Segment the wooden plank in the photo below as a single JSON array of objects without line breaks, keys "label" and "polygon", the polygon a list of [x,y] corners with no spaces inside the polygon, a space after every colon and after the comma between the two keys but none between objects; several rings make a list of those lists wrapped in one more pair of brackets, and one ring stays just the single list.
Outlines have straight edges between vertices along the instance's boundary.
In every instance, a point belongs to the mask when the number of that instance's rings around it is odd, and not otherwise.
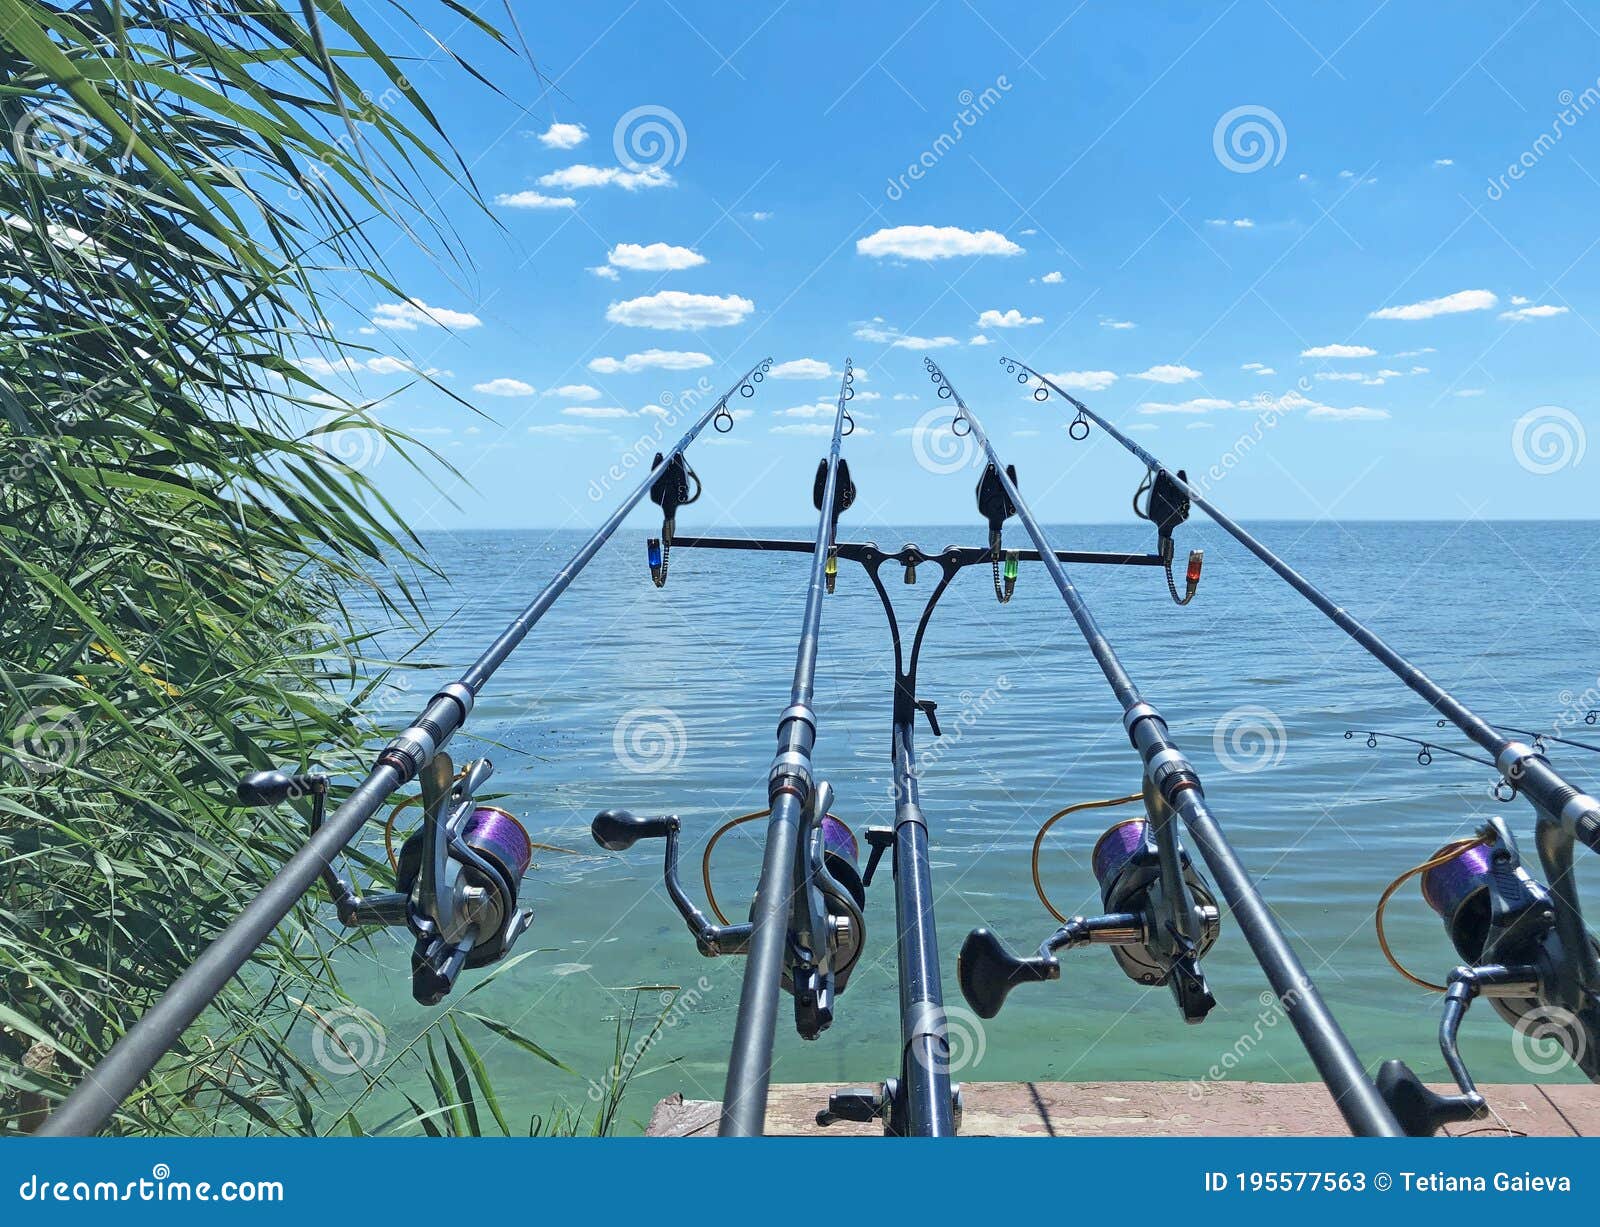
[{"label": "wooden plank", "polygon": [[[1175,1082],[997,1083],[963,1083],[963,1136],[1336,1136],[1346,1133],[1345,1125],[1324,1085],[1222,1082],[1199,1085]],[[1545,1086],[1498,1084],[1481,1088],[1500,1118],[1448,1127],[1447,1134],[1462,1136],[1600,1136],[1600,1085]],[[823,1129],[814,1120],[835,1087],[825,1084],[780,1084],[770,1088],[766,1133],[777,1136],[880,1136],[880,1124],[841,1122]],[[657,1104],[648,1131],[650,1136],[714,1136],[720,1107],[715,1101],[692,1101],[675,1094]]]}]

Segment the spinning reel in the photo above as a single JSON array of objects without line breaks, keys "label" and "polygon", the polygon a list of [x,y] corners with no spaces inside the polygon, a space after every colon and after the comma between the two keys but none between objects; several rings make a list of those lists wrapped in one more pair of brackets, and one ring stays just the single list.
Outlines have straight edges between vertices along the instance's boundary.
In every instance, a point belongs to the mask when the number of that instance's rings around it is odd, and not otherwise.
[{"label": "spinning reel", "polygon": [[[1217,940],[1221,915],[1210,888],[1178,841],[1175,814],[1147,779],[1141,793],[1117,799],[1073,805],[1046,820],[1034,844],[1034,885],[1047,909],[1062,923],[1030,959],[1017,957],[990,931],[981,927],[969,933],[958,956],[958,978],[963,996],[980,1018],[994,1018],[1012,989],[1022,983],[1060,979],[1062,969],[1055,952],[1089,944],[1107,944],[1125,975],[1143,985],[1168,984],[1185,1022],[1200,1023],[1216,1003],[1198,962]],[[1102,833],[1090,856],[1106,913],[1098,917],[1064,916],[1049,902],[1038,876],[1038,852],[1044,836],[1059,818],[1078,810],[1142,802],[1147,816],[1120,821]]]},{"label": "spinning reel", "polygon": [[[791,907],[790,937],[785,950],[781,985],[794,997],[796,1028],[802,1039],[815,1039],[832,1024],[835,998],[843,992],[865,946],[865,881],[858,867],[859,847],[849,826],[828,812],[833,796],[831,785],[819,783],[803,813]],[[747,954],[754,926],[750,923],[713,923],[690,898],[679,877],[678,847],[681,824],[678,816],[641,817],[620,809],[599,813],[590,826],[597,845],[613,852],[626,851],[641,839],[664,838],[664,884],[703,956]],[[717,911],[707,877],[706,886],[713,910]],[[745,816],[746,820],[763,817],[770,811]]]},{"label": "spinning reel", "polygon": [[[1579,924],[1587,949],[1571,950],[1563,939],[1554,893],[1523,868],[1518,850],[1506,823],[1496,816],[1472,838],[1451,843],[1392,883],[1380,900],[1376,915],[1379,943],[1395,968],[1412,983],[1446,994],[1438,1037],[1443,1060],[1460,1089],[1456,1095],[1431,1091],[1402,1060],[1390,1060],[1381,1067],[1376,1084],[1404,1129],[1414,1136],[1430,1136],[1441,1124],[1485,1118],[1490,1112],[1457,1047],[1459,1028],[1473,1000],[1482,995],[1527,1043],[1556,1043],[1591,1080],[1600,1083],[1600,982],[1595,979],[1597,943]],[[1409,878],[1419,875],[1422,898],[1441,919],[1456,951],[1464,960],[1441,986],[1421,979],[1404,969],[1390,952],[1382,921],[1388,900]],[[1540,841],[1545,873],[1557,877]]]},{"label": "spinning reel", "polygon": [[[405,841],[398,855],[394,890],[362,896],[329,865],[321,873],[344,926],[406,926],[416,937],[412,960],[413,998],[421,1004],[435,1005],[450,992],[462,970],[499,962],[531,924],[533,912],[517,908],[519,885],[531,862],[533,845],[521,823],[505,810],[473,800],[494,771],[489,759],[476,760],[454,776],[449,756],[440,751],[420,774],[423,826]],[[323,823],[328,779],[320,774],[295,775],[269,769],[247,775],[237,786],[238,800],[248,806],[277,805],[290,798],[309,795],[312,799],[311,829],[314,833]]]},{"label": "spinning reel", "polygon": [[1179,469],[1176,482],[1165,469],[1148,470],[1135,492],[1132,502],[1134,513],[1141,518],[1155,524],[1158,531],[1158,552],[1163,562],[1168,587],[1173,601],[1180,606],[1187,605],[1194,598],[1201,575],[1204,551],[1191,549],[1187,565],[1185,594],[1180,598],[1175,583],[1172,564],[1175,554],[1174,529],[1189,517],[1191,502],[1179,482],[1187,483],[1186,471]]}]

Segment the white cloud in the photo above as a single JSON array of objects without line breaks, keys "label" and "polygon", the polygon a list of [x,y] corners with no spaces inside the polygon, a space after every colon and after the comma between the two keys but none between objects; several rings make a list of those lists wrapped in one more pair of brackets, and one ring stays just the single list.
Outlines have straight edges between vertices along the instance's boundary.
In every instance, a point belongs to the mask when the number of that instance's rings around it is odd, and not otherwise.
[{"label": "white cloud", "polygon": [[1044,322],[1041,316],[1024,316],[1018,309],[1012,308],[1002,312],[992,309],[982,311],[977,322],[978,328],[1013,328],[1037,325]]},{"label": "white cloud", "polygon": [[1406,305],[1387,307],[1371,312],[1369,319],[1418,320],[1430,319],[1442,315],[1490,309],[1497,305],[1498,297],[1488,290],[1464,290],[1442,297]]},{"label": "white cloud", "polygon": [[383,303],[375,307],[372,322],[378,327],[392,330],[413,331],[422,326],[468,329],[481,326],[482,320],[474,314],[429,306],[421,299],[413,298],[400,303]]},{"label": "white cloud", "polygon": [[[365,360],[346,357],[331,360],[320,356],[314,356],[294,359],[295,364],[311,374],[324,377],[336,375],[354,375],[364,372],[380,375],[390,375],[406,373],[418,373],[416,368],[407,362],[385,355],[380,355]],[[428,374],[437,373],[429,370]]]},{"label": "white cloud", "polygon": [[[1375,375],[1364,372],[1342,372],[1320,371],[1315,373],[1314,378],[1320,381],[1338,381],[1359,383],[1365,386],[1382,386],[1386,381],[1387,376],[1382,372]],[[1404,372],[1389,372],[1393,375],[1400,375]]]},{"label": "white cloud", "polygon": [[668,290],[656,294],[610,304],[606,313],[607,321],[622,325],[674,331],[683,331],[740,324],[755,308],[752,300],[736,295],[722,296],[686,293],[682,291]]},{"label": "white cloud", "polygon": [[577,418],[608,419],[624,418],[633,416],[627,409],[619,407],[595,406],[572,406],[561,409],[563,415]]},{"label": "white cloud", "polygon": [[755,211],[750,214],[751,219],[760,222],[770,220],[773,215],[770,211]]},{"label": "white cloud", "polygon": [[951,347],[960,344],[957,338],[945,335],[930,338],[905,334],[896,329],[883,325],[880,319],[869,323],[858,325],[853,334],[856,339],[907,349],[930,349]]},{"label": "white cloud", "polygon": [[647,166],[637,170],[626,170],[620,167],[599,167],[583,164],[576,164],[541,176],[537,182],[542,186],[571,190],[613,186],[617,186],[631,192],[643,189],[674,186],[675,182],[671,174],[659,167]]},{"label": "white cloud", "polygon": [[536,137],[547,148],[565,150],[574,148],[587,138],[587,132],[583,124],[553,122],[547,130]]},{"label": "white cloud", "polygon": [[616,269],[608,265],[602,265],[600,266],[590,266],[587,271],[599,278],[612,281],[618,281],[620,276]]},{"label": "white cloud", "polygon": [[885,228],[857,241],[856,248],[859,254],[877,258],[898,257],[909,259],[928,260],[965,256],[1008,255],[1020,254],[1023,249],[994,230],[969,231],[956,227],[937,227],[924,225]]},{"label": "white cloud", "polygon": [[1252,218],[1245,217],[1236,219],[1218,218],[1206,219],[1206,224],[1215,227],[1228,227],[1242,229],[1254,228],[1255,224]]},{"label": "white cloud", "polygon": [[1527,305],[1531,300],[1525,296],[1517,295],[1513,295],[1510,299],[1511,306],[1520,306]]},{"label": "white cloud", "polygon": [[1175,403],[1157,402],[1148,402],[1140,405],[1138,412],[1146,415],[1169,414],[1202,414],[1235,407],[1235,402],[1217,398],[1194,398],[1189,400]]},{"label": "white cloud", "polygon": [[694,369],[712,365],[713,361],[709,355],[693,351],[670,351],[653,348],[637,353],[628,354],[623,360],[612,357],[597,357],[588,363],[588,369],[600,374],[633,373],[648,369],[660,369],[680,371]]},{"label": "white cloud", "polygon": [[1398,358],[1417,357],[1437,352],[1434,347],[1426,347],[1422,348],[1398,352],[1391,356]]},{"label": "white cloud", "polygon": [[1045,284],[1061,284],[1064,280],[1064,275],[1059,271],[1052,271],[1043,275],[1040,281]]},{"label": "white cloud", "polygon": [[565,438],[575,438],[585,436],[602,435],[606,433],[603,429],[578,423],[561,422],[528,426],[527,430],[528,434]]},{"label": "white cloud", "polygon": [[657,242],[646,245],[623,243],[613,246],[608,254],[609,265],[630,270],[653,271],[676,271],[695,267],[707,263],[705,257],[688,248]]},{"label": "white cloud", "polygon": [[1175,384],[1200,378],[1202,372],[1183,365],[1162,364],[1153,366],[1142,372],[1131,374],[1129,377],[1165,384]]},{"label": "white cloud", "polygon": [[1137,327],[1132,321],[1109,319],[1101,319],[1100,326],[1115,330],[1128,330]]},{"label": "white cloud", "polygon": [[1300,357],[1313,358],[1350,358],[1374,356],[1377,351],[1369,346],[1342,344],[1330,344],[1308,348],[1302,351]]},{"label": "white cloud", "polygon": [[577,202],[575,198],[568,196],[550,196],[531,189],[512,193],[501,193],[494,198],[496,204],[503,207],[523,209],[551,209],[574,208]]},{"label": "white cloud", "polygon": [[602,394],[597,388],[586,384],[569,384],[545,391],[545,396],[572,401],[588,402],[600,399]]},{"label": "white cloud", "polygon": [[836,373],[828,362],[812,358],[804,358],[778,363],[768,373],[769,378],[803,380],[832,378]]},{"label": "white cloud", "polygon": [[1252,372],[1258,375],[1272,375],[1276,373],[1274,369],[1266,365],[1259,362],[1248,362],[1241,365],[1241,369]]},{"label": "white cloud", "polygon": [[1433,165],[1437,167],[1448,167],[1454,165],[1454,160],[1450,158],[1438,158],[1434,160]]},{"label": "white cloud", "polygon": [[918,399],[915,395],[906,393],[895,393],[892,398],[895,401],[915,401]]},{"label": "white cloud", "polygon": [[1392,417],[1388,411],[1364,406],[1355,406],[1342,408],[1321,404],[1312,407],[1308,412],[1308,418],[1338,421],[1356,421],[1383,420]]},{"label": "white cloud", "polygon": [[525,397],[534,395],[536,389],[524,381],[513,378],[501,377],[473,385],[473,390],[481,394],[504,397]]},{"label": "white cloud", "polygon": [[812,419],[826,417],[831,420],[837,410],[836,402],[820,400],[815,403],[795,406],[774,412],[774,416],[785,418]]},{"label": "white cloud", "polygon": [[1103,391],[1113,385],[1118,377],[1114,372],[1102,370],[1086,370],[1055,373],[1045,373],[1047,378],[1065,390],[1095,392]]},{"label": "white cloud", "polygon": [[1569,307],[1544,304],[1519,307],[1518,309],[1501,313],[1499,318],[1505,320],[1528,320],[1540,318],[1548,318],[1568,313]]},{"label": "white cloud", "polygon": [[972,336],[967,343],[970,346],[975,346],[979,347],[986,346],[992,343],[989,337],[981,334]]}]

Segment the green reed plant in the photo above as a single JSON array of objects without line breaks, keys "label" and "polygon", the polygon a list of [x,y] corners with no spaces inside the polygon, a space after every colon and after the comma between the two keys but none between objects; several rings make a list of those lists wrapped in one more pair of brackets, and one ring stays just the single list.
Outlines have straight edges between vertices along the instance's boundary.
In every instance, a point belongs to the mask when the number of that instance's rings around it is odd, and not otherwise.
[{"label": "green reed plant", "polygon": [[[464,208],[480,203],[472,181],[402,63],[339,0],[237,4],[230,0],[0,0],[0,712],[0,1133],[30,1130],[304,839],[304,813],[232,807],[232,782],[248,768],[316,763],[338,773],[408,697],[399,662],[378,659],[348,604],[359,591],[397,617],[420,619],[409,581],[426,559],[359,462],[378,450],[421,465],[439,461],[365,405],[333,394],[295,358],[360,359],[324,319],[325,306],[405,297],[380,260],[380,247],[398,235],[448,261],[459,255],[432,194],[455,189]],[[121,1132],[320,1132],[325,1073],[303,1055],[322,1015],[343,1005],[329,957],[340,941],[315,900],[304,901],[116,1119]],[[410,27],[452,67],[479,76],[449,47],[465,33],[492,56],[513,51],[504,36],[455,1],[373,6],[387,35]],[[480,1066],[462,1018],[451,1015],[446,1065]]]}]

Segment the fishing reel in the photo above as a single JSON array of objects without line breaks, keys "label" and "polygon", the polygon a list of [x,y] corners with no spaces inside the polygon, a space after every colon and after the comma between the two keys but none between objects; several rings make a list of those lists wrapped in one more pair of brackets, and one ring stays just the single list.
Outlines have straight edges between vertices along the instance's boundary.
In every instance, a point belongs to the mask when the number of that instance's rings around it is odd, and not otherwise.
[{"label": "fishing reel", "polygon": [[[1529,1047],[1556,1045],[1591,1081],[1600,1082],[1600,994],[1583,967],[1593,968],[1600,945],[1584,930],[1590,950],[1569,951],[1562,940],[1553,893],[1524,869],[1515,841],[1502,818],[1494,817],[1472,838],[1452,843],[1390,885],[1380,901],[1376,917],[1380,944],[1393,965],[1410,981],[1446,994],[1438,1035],[1443,1060],[1459,1088],[1457,1095],[1431,1091],[1402,1060],[1390,1060],[1381,1067],[1376,1085],[1408,1135],[1430,1136],[1443,1124],[1484,1118],[1490,1111],[1459,1053],[1459,1029],[1472,1002],[1482,995]],[[1463,964],[1453,970],[1443,986],[1415,977],[1394,959],[1383,930],[1383,908],[1408,878],[1419,875],[1422,899],[1439,916]]]},{"label": "fishing reel", "polygon": [[1165,469],[1147,470],[1133,497],[1133,511],[1140,518],[1155,524],[1158,532],[1158,553],[1163,563],[1169,592],[1174,602],[1180,606],[1187,605],[1195,596],[1203,565],[1203,550],[1190,550],[1186,571],[1184,596],[1178,595],[1173,573],[1175,550],[1174,529],[1190,515],[1191,503],[1180,482],[1187,483],[1186,470],[1177,470],[1176,480]]},{"label": "fishing reel", "polygon": [[[455,775],[448,754],[437,753],[421,774],[422,827],[405,841],[395,859],[395,889],[362,896],[328,864],[321,875],[344,926],[406,926],[416,938],[412,959],[412,997],[422,1005],[435,1005],[451,991],[461,971],[500,961],[531,924],[533,911],[517,909],[519,885],[531,862],[533,845],[521,823],[503,808],[478,804],[474,798],[493,773],[488,759],[477,760]],[[294,775],[272,769],[248,774],[237,786],[238,800],[249,806],[275,805],[294,797],[311,796],[313,834],[323,823],[328,780],[321,774]]]},{"label": "fishing reel", "polygon": [[[1002,532],[1005,521],[1016,514],[1016,507],[1008,495],[995,464],[988,463],[980,476],[975,492],[978,511],[988,522],[990,552],[995,593],[998,601],[1003,605],[1011,600],[1016,586],[1018,567],[1018,551],[1004,551],[1002,561]],[[1018,483],[1015,466],[1007,465],[1006,475],[1014,486]]]},{"label": "fishing reel", "polygon": [[[1144,985],[1168,985],[1186,1023],[1200,1023],[1216,1003],[1198,962],[1218,939],[1221,915],[1210,888],[1177,840],[1176,815],[1147,779],[1141,793],[1111,801],[1078,804],[1053,815],[1041,828],[1034,846],[1034,882],[1045,908],[1062,923],[1031,958],[1017,957],[991,932],[983,927],[969,933],[958,956],[958,981],[967,1004],[983,1019],[996,1016],[1010,991],[1019,984],[1060,979],[1062,968],[1056,951],[1091,944],[1109,945],[1120,968],[1131,980]],[[1128,803],[1142,800],[1147,816],[1119,821],[1103,832],[1090,857],[1106,912],[1098,917],[1064,916],[1050,903],[1039,878],[1038,855],[1044,836],[1058,819],[1078,810]]]},{"label": "fishing reel", "polygon": [[[699,478],[689,466],[682,452],[674,452],[661,473],[651,485],[649,497],[662,510],[663,524],[660,537],[647,540],[647,559],[652,580],[657,589],[666,585],[672,540],[675,530],[675,513],[679,507],[693,504],[700,498],[703,489]],[[651,465],[652,471],[663,464],[664,455],[657,452]]]},{"label": "fishing reel", "polygon": [[[794,997],[796,1028],[803,1039],[815,1039],[832,1024],[835,998],[844,991],[865,946],[865,883],[859,868],[859,847],[851,828],[828,811],[834,794],[828,784],[820,783],[802,814],[791,913],[781,984]],[[703,865],[708,900],[720,923],[713,923],[688,895],[679,876],[678,849],[681,824],[678,816],[642,817],[618,808],[597,814],[590,829],[597,844],[612,852],[626,851],[641,839],[665,839],[663,879],[668,895],[683,918],[702,956],[746,955],[754,931],[752,922],[729,923],[717,906],[709,882],[709,849]],[[711,844],[736,823],[768,816],[768,810],[734,820],[716,833]]]}]

